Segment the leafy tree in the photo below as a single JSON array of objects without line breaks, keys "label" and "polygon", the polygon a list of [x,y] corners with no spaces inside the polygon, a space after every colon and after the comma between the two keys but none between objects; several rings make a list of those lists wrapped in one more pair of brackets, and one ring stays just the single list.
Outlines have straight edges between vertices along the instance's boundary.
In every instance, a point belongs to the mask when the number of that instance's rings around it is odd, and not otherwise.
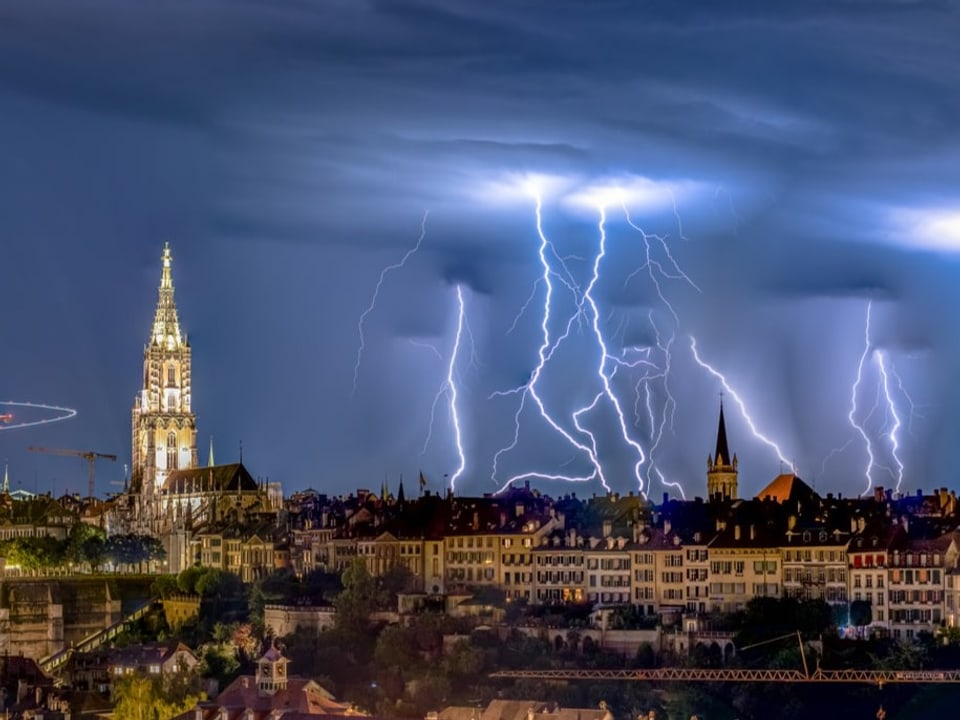
[{"label": "leafy tree", "polygon": [[362,634],[368,630],[369,617],[375,606],[377,593],[376,580],[370,575],[363,558],[354,558],[342,574],[343,591],[337,595],[334,604],[336,609],[335,620],[337,628],[352,634]]},{"label": "leafy tree", "polygon": [[196,585],[198,578],[204,574],[204,568],[197,566],[193,566],[185,569],[177,576],[177,586],[184,594],[197,594]]},{"label": "leafy tree", "polygon": [[388,626],[380,633],[375,647],[374,656],[376,662],[383,668],[396,668],[409,670],[420,664],[420,658],[416,650],[416,639],[413,632],[409,629],[396,626]]},{"label": "leafy tree", "polygon": [[403,565],[394,565],[389,568],[378,578],[379,592],[377,596],[377,605],[379,609],[395,610],[397,606],[397,595],[413,588],[415,584],[415,578],[409,569]]},{"label": "leafy tree", "polygon": [[222,688],[238,675],[241,665],[234,647],[228,643],[221,644],[213,643],[205,647],[202,654],[201,673],[204,677],[216,679]]},{"label": "leafy tree", "polygon": [[184,673],[174,673],[167,676],[149,676],[135,675],[125,676],[117,680],[113,687],[112,696],[115,703],[114,716],[117,720],[168,720],[185,712],[195,705],[201,698],[192,677]]},{"label": "leafy tree", "polygon": [[102,529],[83,522],[78,522],[72,526],[67,538],[65,550],[65,558],[68,562],[78,565],[89,564],[92,570],[99,566],[103,560],[106,542],[106,534]]},{"label": "leafy tree", "polygon": [[158,596],[162,598],[168,598],[177,593],[180,589],[176,578],[171,575],[160,575],[151,583],[151,592],[154,596]]}]

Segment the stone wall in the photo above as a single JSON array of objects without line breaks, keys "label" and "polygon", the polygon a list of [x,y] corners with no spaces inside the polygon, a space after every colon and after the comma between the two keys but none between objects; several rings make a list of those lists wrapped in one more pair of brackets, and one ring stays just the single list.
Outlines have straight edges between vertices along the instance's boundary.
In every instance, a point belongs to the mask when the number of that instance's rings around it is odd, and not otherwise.
[{"label": "stone wall", "polygon": [[36,660],[52,654],[120,620],[121,616],[121,604],[116,592],[109,581],[89,579],[79,580],[36,580],[20,578],[0,583],[0,652],[16,655],[21,653]]}]

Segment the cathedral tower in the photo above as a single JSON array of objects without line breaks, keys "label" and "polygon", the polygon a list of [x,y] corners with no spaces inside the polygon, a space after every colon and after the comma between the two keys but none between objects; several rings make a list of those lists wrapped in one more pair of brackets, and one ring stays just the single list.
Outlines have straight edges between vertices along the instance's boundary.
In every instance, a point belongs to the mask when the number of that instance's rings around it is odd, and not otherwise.
[{"label": "cathedral tower", "polygon": [[709,500],[726,499],[737,499],[738,460],[736,454],[731,457],[727,440],[722,401],[721,399],[718,429],[715,453],[712,457],[708,455],[707,466],[707,491]]},{"label": "cathedral tower", "polygon": [[147,507],[155,508],[154,498],[167,476],[173,470],[197,467],[196,427],[195,416],[191,410],[191,350],[185,336],[181,334],[175,303],[171,268],[172,260],[169,244],[165,244],[162,259],[162,269],[158,301],[150,338],[144,349],[143,372],[143,386],[135,399],[132,416],[132,489],[139,492]]}]

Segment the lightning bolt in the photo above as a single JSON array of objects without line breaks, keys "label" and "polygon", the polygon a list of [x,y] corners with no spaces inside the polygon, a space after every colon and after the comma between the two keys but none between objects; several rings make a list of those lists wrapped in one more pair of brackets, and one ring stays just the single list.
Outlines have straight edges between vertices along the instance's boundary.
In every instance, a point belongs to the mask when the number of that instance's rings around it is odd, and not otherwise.
[{"label": "lightning bolt", "polygon": [[542,340],[538,350],[538,362],[527,383],[509,390],[493,393],[491,397],[520,394],[521,399],[514,417],[514,432],[512,442],[496,451],[493,459],[491,478],[497,484],[498,466],[501,457],[517,447],[520,435],[521,417],[528,399],[532,400],[541,418],[574,449],[587,456],[594,470],[586,476],[577,476],[532,471],[512,476],[503,483],[500,491],[505,490],[514,482],[526,479],[559,480],[571,482],[587,482],[598,479],[606,490],[610,490],[594,449],[578,440],[551,415],[538,391],[537,386],[546,365],[558,347],[569,334],[575,318],[581,314],[579,309],[568,321],[565,330],[556,340],[552,339],[550,328],[554,287],[552,279],[557,278],[572,291],[576,293],[577,285],[566,269],[567,277],[560,276],[552,267],[549,256],[562,262],[543,230],[541,197],[536,193],[535,216],[536,233],[539,239],[538,255],[542,269],[540,279],[545,287],[541,331]]},{"label": "lightning bolt", "polygon": [[768,437],[759,431],[749,413],[744,402],[739,395],[730,385],[724,375],[709,364],[702,360],[698,352],[696,339],[690,335],[691,349],[695,362],[720,381],[724,389],[736,402],[754,437],[774,451],[780,462],[796,471],[793,463],[787,459],[785,455],[778,445]]},{"label": "lightning bolt", "polygon": [[[466,464],[466,456],[463,446],[462,435],[458,404],[457,367],[462,348],[462,342],[465,335],[472,338],[467,321],[462,286],[456,285],[456,291],[458,307],[456,332],[450,355],[447,361],[447,371],[434,397],[431,407],[427,433],[420,453],[421,457],[426,454],[427,449],[432,440],[433,428],[435,423],[436,411],[441,399],[447,397],[450,420],[454,430],[454,438],[458,459],[458,466],[455,472],[449,476],[450,489],[455,489],[455,483],[465,470]],[[422,346],[431,349],[439,355],[439,351],[432,345],[423,342]]]},{"label": "lightning bolt", "polygon": [[[679,317],[674,308],[664,295],[658,276],[673,280],[684,280],[694,289],[701,292],[697,285],[679,266],[671,252],[664,236],[647,232],[633,222],[626,204],[622,203],[622,208],[628,224],[639,233],[643,240],[645,255],[645,262],[628,275],[624,282],[624,288],[639,273],[646,269],[658,297],[671,314],[679,327]],[[651,240],[657,241],[662,249],[670,266],[671,270],[665,269],[662,263],[654,257]],[[679,225],[680,219],[674,202],[674,210]]]},{"label": "lightning bolt", "polygon": [[866,317],[864,333],[864,348],[858,362],[855,380],[851,388],[851,406],[848,415],[848,420],[851,426],[863,439],[868,457],[868,462],[864,472],[867,482],[867,486],[864,493],[869,492],[873,484],[872,472],[876,461],[874,454],[872,442],[863,424],[858,423],[856,419],[858,407],[857,401],[859,388],[863,380],[864,367],[869,356],[871,347],[870,333],[872,302],[867,302]]},{"label": "lightning bolt", "polygon": [[[873,346],[871,335],[872,301],[868,301],[864,329],[864,348],[858,361],[856,377],[851,388],[851,402],[848,420],[851,426],[863,440],[868,458],[864,473],[867,483],[864,495],[873,487],[875,470],[887,471],[896,483],[896,491],[899,492],[903,481],[905,466],[900,456],[901,444],[899,433],[903,425],[891,381],[892,375],[899,391],[910,405],[910,421],[912,422],[915,407],[887,353]],[[889,443],[893,468],[880,463],[877,458],[874,441],[867,429],[867,424],[882,401],[885,405],[887,420],[892,422],[889,430],[885,430],[886,420],[881,428],[881,434]],[[875,404],[862,420],[858,420],[858,398],[868,359],[876,363],[878,379]],[[841,450],[833,450],[832,455]]]},{"label": "lightning bolt", "polygon": [[449,481],[451,489],[455,489],[456,481],[464,471],[466,466],[466,458],[463,446],[460,420],[458,410],[458,390],[455,378],[458,357],[465,324],[465,304],[461,285],[456,285],[456,291],[458,304],[457,327],[453,348],[451,352],[447,372],[447,384],[450,415],[454,430],[454,436],[459,462],[457,469],[450,477]]},{"label": "lightning bolt", "polygon": [[[647,467],[647,486],[651,487],[652,476],[656,476],[663,485],[678,490],[681,497],[686,497],[679,483],[667,481],[661,469],[657,467],[655,457],[668,423],[672,431],[676,405],[669,383],[672,357],[671,350],[675,335],[664,344],[651,310],[647,316],[656,336],[656,347],[661,358],[654,371],[644,372],[635,382],[635,402],[634,407],[635,425],[639,426],[641,397],[646,411],[650,461]],[[643,244],[644,262],[626,277],[624,287],[628,286],[632,279],[645,270],[659,300],[673,318],[676,328],[680,328],[680,318],[674,306],[668,299],[663,288],[663,281],[682,281],[700,294],[701,289],[689,275],[683,271],[670,249],[665,235],[647,232],[634,221],[625,202],[620,203],[628,225],[640,235]],[[672,190],[670,196],[679,238],[685,239],[681,216]],[[659,406],[659,420],[655,416],[652,383],[659,380],[663,398]],[[660,248],[661,260],[657,254],[655,248]]]},{"label": "lightning bolt", "polygon": [[891,456],[896,467],[896,472],[894,476],[896,480],[896,492],[899,492],[903,479],[904,465],[899,456],[900,445],[898,436],[898,432],[901,426],[901,421],[890,389],[889,376],[883,351],[876,350],[875,355],[881,379],[881,385],[889,413],[893,420],[893,426],[887,435],[891,446]]},{"label": "lightning bolt", "polygon": [[366,342],[364,332],[364,324],[367,317],[375,309],[378,297],[387,275],[393,271],[403,268],[411,257],[419,251],[426,234],[426,224],[429,213],[427,209],[422,217],[420,234],[414,246],[405,253],[399,262],[384,267],[381,271],[369,304],[359,317],[358,324],[358,331],[359,341],[353,375],[353,388],[352,393],[356,394],[362,357]]},{"label": "lightning bolt", "polygon": [[[612,372],[608,375],[607,366],[610,361],[617,362],[617,358],[610,354],[600,326],[600,314],[593,293],[600,276],[600,266],[606,254],[606,210],[600,206],[598,223],[599,241],[598,251],[594,259],[591,278],[583,294],[583,300],[589,308],[589,314],[592,319],[591,326],[600,351],[600,360],[597,369],[597,375],[603,388],[602,393],[609,401],[615,412],[623,440],[636,452],[638,458],[633,469],[640,492],[644,490],[644,480],[640,469],[647,458],[641,445],[630,437],[622,406],[611,386]],[[595,453],[596,443],[593,435],[583,430],[578,421],[579,415],[596,405],[600,397],[599,393],[591,404],[574,413],[577,428],[589,436]]]}]

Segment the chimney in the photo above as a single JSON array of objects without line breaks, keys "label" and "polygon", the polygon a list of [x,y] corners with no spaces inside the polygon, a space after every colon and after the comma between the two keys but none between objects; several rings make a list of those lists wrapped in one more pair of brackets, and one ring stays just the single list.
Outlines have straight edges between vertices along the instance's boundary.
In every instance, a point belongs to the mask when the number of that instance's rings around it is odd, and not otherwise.
[{"label": "chimney", "polygon": [[874,488],[874,500],[879,503],[883,503],[885,495],[884,494],[884,489],[881,485]]},{"label": "chimney", "polygon": [[663,525],[663,531],[665,535],[670,533],[672,528],[672,524],[670,518],[664,518]]},{"label": "chimney", "polygon": [[669,501],[669,496],[668,492],[663,492],[663,499],[662,501],[665,506]]},{"label": "chimney", "polygon": [[604,538],[609,537],[612,533],[612,522],[609,520],[604,520],[602,524],[602,533]]}]

